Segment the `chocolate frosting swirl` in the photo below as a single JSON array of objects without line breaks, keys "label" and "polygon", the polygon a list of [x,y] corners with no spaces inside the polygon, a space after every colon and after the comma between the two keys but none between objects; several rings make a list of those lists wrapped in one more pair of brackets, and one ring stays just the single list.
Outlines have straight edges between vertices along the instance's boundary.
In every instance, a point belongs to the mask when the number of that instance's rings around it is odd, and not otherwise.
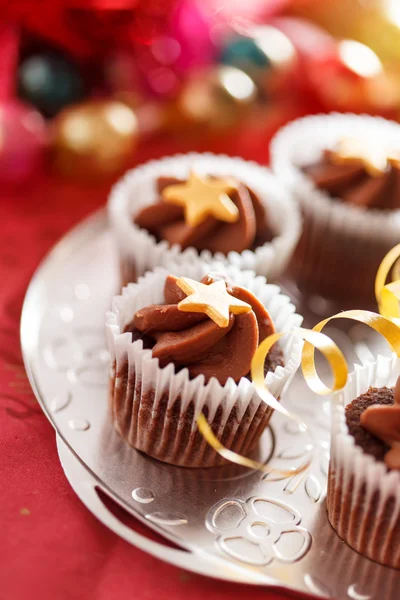
[{"label": "chocolate frosting swirl", "polygon": [[333,197],[354,205],[378,209],[395,209],[400,208],[400,169],[397,165],[389,164],[387,170],[376,176],[369,174],[363,165],[362,161],[336,165],[332,159],[332,151],[326,150],[318,162],[302,167],[303,172],[313,181],[317,188],[324,191]]},{"label": "chocolate frosting swirl", "polygon": [[[186,367],[192,379],[202,373],[207,381],[214,376],[223,385],[230,376],[236,382],[249,373],[253,356],[260,341],[275,331],[274,325],[268,312],[257,298],[246,289],[227,283],[227,290],[229,294],[251,305],[252,310],[239,315],[230,314],[229,325],[221,328],[203,313],[183,312],[178,309],[178,303],[186,297],[176,283],[178,278],[170,275],[166,279],[164,294],[166,304],[149,306],[137,311],[132,322],[126,329],[133,332],[133,339],[143,338],[144,347],[152,348],[153,357],[158,358],[161,367],[173,362],[177,370]],[[279,347],[274,350],[269,368],[275,368],[279,364],[283,365],[283,355]],[[207,275],[201,282],[207,285],[216,280]]]},{"label": "chocolate frosting swirl", "polygon": [[[268,222],[266,212],[258,196],[249,188],[238,181],[237,190],[230,193],[230,197],[239,209],[239,219],[233,223],[222,222],[210,216],[197,226],[192,227],[185,222],[183,209],[179,206],[167,202],[161,198],[153,204],[144,207],[134,218],[134,222],[140,227],[148,230],[158,241],[165,240],[172,244],[179,244],[182,249],[193,247],[200,251],[207,249],[213,253],[220,252],[226,255],[231,251],[242,252],[246,249],[252,249],[272,240],[274,236]],[[171,177],[162,177],[157,180],[157,188],[160,195],[165,188],[184,181]]]}]

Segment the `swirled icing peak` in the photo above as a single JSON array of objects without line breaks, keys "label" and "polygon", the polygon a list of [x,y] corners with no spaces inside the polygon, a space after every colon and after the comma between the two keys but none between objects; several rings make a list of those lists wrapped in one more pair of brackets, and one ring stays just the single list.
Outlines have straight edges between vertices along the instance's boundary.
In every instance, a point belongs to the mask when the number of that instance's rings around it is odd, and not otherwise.
[{"label": "swirled icing peak", "polygon": [[344,141],[333,150],[325,150],[319,160],[302,168],[303,172],[313,181],[317,188],[325,192],[334,198],[360,207],[382,209],[395,209],[400,208],[400,154],[393,151],[387,151],[383,148],[371,148],[371,142],[368,147],[358,142]]},{"label": "swirled icing peak", "polygon": [[384,174],[392,164],[397,165],[400,161],[400,153],[375,143],[355,138],[342,138],[337,144],[335,148],[330,152],[329,157],[333,164],[361,164],[369,175],[373,177],[378,177]]},{"label": "swirled icing peak", "polygon": [[[188,297],[178,284],[179,280],[174,276],[168,276],[165,283],[164,294],[165,304],[153,305],[143,308],[136,312],[132,324],[127,328],[135,331],[136,338],[142,337],[146,346],[152,348],[153,357],[158,358],[161,368],[172,362],[178,370],[186,366],[192,379],[202,373],[206,381],[215,376],[222,385],[231,377],[236,382],[249,373],[252,359],[260,341],[275,331],[271,317],[261,302],[250,292],[243,288],[222,280],[216,281],[214,277],[206,276],[200,283],[209,288],[216,283],[224,287],[223,294],[232,297],[232,304],[236,303],[243,309],[246,304],[246,311],[239,314],[228,311],[228,318],[221,327],[203,312],[183,312],[178,305]],[[280,354],[277,358],[277,364],[284,364]]]},{"label": "swirled icing peak", "polygon": [[259,197],[248,187],[232,177],[220,178],[212,177],[200,178],[192,173],[187,181],[169,177],[158,178],[157,185],[160,196],[159,200],[142,208],[134,217],[134,222],[140,227],[148,230],[158,241],[165,240],[171,245],[178,244],[184,249],[191,246],[199,251],[208,250],[213,253],[220,252],[226,255],[231,251],[242,252],[247,249],[253,249],[273,239],[273,233],[269,225],[266,211]]}]

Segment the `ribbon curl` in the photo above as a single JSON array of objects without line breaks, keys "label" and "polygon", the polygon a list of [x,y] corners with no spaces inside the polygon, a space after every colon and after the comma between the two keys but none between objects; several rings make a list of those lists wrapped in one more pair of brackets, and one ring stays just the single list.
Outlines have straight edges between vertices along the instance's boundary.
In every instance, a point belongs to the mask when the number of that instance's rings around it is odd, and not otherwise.
[{"label": "ribbon curl", "polygon": [[[279,339],[288,334],[298,334],[312,347],[319,349],[326,358],[331,366],[334,376],[334,390],[342,388],[347,381],[347,365],[341,350],[327,335],[311,330],[300,328],[296,330],[272,334],[262,341],[252,359],[251,371],[252,381],[259,396],[266,404],[276,411],[297,422],[304,432],[308,427],[300,417],[284,408],[268,389],[265,382],[264,369],[264,363],[270,349]],[[303,465],[286,470],[279,469],[258,462],[253,459],[241,455],[226,448],[215,436],[205,417],[202,413],[197,418],[197,424],[201,433],[209,445],[221,456],[227,460],[239,465],[286,478],[307,471],[311,463],[311,459],[307,460]],[[318,385],[314,380],[314,388],[322,390],[323,385],[320,380]],[[325,387],[328,393],[332,391]]]},{"label": "ribbon curl", "polygon": [[[380,314],[390,319],[400,326],[400,312],[399,308],[400,290],[400,263],[398,259],[400,258],[400,243],[388,252],[382,261],[378,269],[375,282],[375,294],[376,300]],[[392,268],[393,281],[389,283],[385,283]]]},{"label": "ribbon curl", "polygon": [[[289,333],[301,335],[305,342],[302,352],[301,367],[304,378],[309,388],[318,395],[325,396],[341,390],[346,384],[348,376],[348,368],[344,355],[333,340],[321,332],[326,324],[335,319],[349,319],[366,325],[384,337],[398,357],[400,356],[400,243],[385,256],[377,272],[375,283],[375,294],[380,314],[371,311],[354,309],[338,313],[319,322],[312,330],[301,328],[288,332],[274,333],[262,341],[254,355],[251,367],[252,382],[260,398],[273,409],[298,423],[305,431],[307,427],[300,417],[284,408],[268,389],[265,381],[264,364],[271,347],[283,336]],[[200,414],[197,419],[198,428],[206,440],[217,453],[231,462],[250,468],[287,477],[306,471],[310,467],[311,459],[300,467],[284,471],[268,466],[229,450],[221,444],[214,434],[204,415]],[[315,363],[315,349],[319,350],[329,362],[333,375],[333,385],[329,388],[322,382],[317,373]],[[388,283],[386,281],[391,271],[394,280]]]},{"label": "ribbon curl", "polygon": [[283,470],[274,468],[250,458],[241,455],[225,447],[217,438],[214,434],[203,413],[200,413],[197,418],[198,429],[210,446],[221,456],[230,462],[255,470],[258,470],[264,473],[277,475],[284,478],[296,475],[303,472],[307,471],[311,464],[311,460],[307,460],[303,465],[297,468],[292,468],[287,470]]}]

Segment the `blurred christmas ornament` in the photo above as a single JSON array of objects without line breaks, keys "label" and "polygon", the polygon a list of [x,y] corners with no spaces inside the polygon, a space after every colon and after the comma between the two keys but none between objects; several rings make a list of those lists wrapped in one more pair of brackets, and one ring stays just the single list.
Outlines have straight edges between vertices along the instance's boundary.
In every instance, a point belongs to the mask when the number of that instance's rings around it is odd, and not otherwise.
[{"label": "blurred christmas ornament", "polygon": [[177,69],[184,71],[210,64],[214,61],[217,51],[210,34],[213,19],[208,2],[199,2],[192,0],[178,0],[178,3],[171,13],[168,30],[168,38],[175,41],[179,49],[175,61]]},{"label": "blurred christmas ornament", "polygon": [[150,92],[152,95],[162,99],[168,99],[176,96],[178,92],[181,83],[177,75],[173,69],[165,66],[154,65],[151,69],[145,73],[145,77],[146,91]]},{"label": "blurred christmas ornament", "polygon": [[[296,68],[291,71],[291,82],[292,92],[298,90],[302,96],[306,98],[308,102],[315,102],[315,86],[314,82],[310,76],[313,70],[316,60],[321,60],[332,56],[336,53],[337,41],[333,37],[320,27],[313,23],[304,19],[289,17],[276,17],[271,20],[271,24],[284,33],[290,40],[294,46],[296,51]],[[316,110],[322,110],[317,105]]]},{"label": "blurred christmas ornament", "polygon": [[113,175],[125,166],[136,146],[138,135],[138,125],[136,116],[133,110],[127,105],[117,101],[99,101],[86,102],[66,109],[60,113],[54,121],[53,142],[53,148],[54,164],[59,171],[66,175],[88,178]]},{"label": "blurred christmas ornament", "polygon": [[222,49],[221,56],[221,62],[235,66],[249,73],[254,69],[273,68],[279,69],[293,63],[295,56],[295,49],[291,41],[283,32],[276,28],[269,25],[260,25],[249,28],[247,36],[236,36]]},{"label": "blurred christmas ornament", "polygon": [[103,77],[107,92],[114,96],[117,94],[130,95],[139,99],[140,97],[140,78],[137,67],[135,57],[132,52],[124,51],[111,51],[103,63]]},{"label": "blurred christmas ornament", "polygon": [[57,46],[77,60],[98,59],[105,56],[112,49],[132,47],[132,43],[149,44],[157,36],[162,34],[173,7],[177,0],[55,0],[51,3],[46,0],[35,0],[34,9],[31,2],[3,2],[1,17],[5,20],[18,24],[24,32]]},{"label": "blurred christmas ornament", "polygon": [[46,141],[46,127],[43,118],[36,110],[17,101],[0,102],[0,182],[5,183],[21,183],[41,167]]},{"label": "blurred christmas ornament", "polygon": [[270,62],[267,56],[261,47],[257,43],[256,39],[246,36],[242,36],[236,35],[227,40],[221,51],[219,58],[220,62],[240,68],[247,73],[251,73],[257,70],[266,68],[270,66]]},{"label": "blurred christmas ornament", "polygon": [[82,99],[84,95],[84,83],[77,67],[71,62],[58,54],[35,54],[25,59],[19,67],[18,80],[18,92],[20,97],[31,103],[47,117],[53,117],[63,108]]},{"label": "blurred christmas ornament", "polygon": [[168,34],[156,37],[152,43],[148,45],[136,45],[134,54],[131,54],[131,59],[135,65],[130,69],[137,72],[132,74],[136,80],[136,89],[140,89],[149,95],[163,99],[168,99],[175,96],[181,84],[181,76],[177,67],[177,59],[180,55],[181,49],[179,43]]},{"label": "blurred christmas ornament", "polygon": [[186,75],[190,69],[197,68],[212,64],[217,50],[210,37],[210,16],[207,12],[207,2],[201,3],[191,0],[178,0],[170,11],[164,31],[155,35],[150,43],[135,45],[135,61],[142,80],[142,86],[147,93],[162,100],[171,100],[178,95],[182,82],[182,74]]},{"label": "blurred christmas ornament", "polygon": [[131,13],[133,16],[133,24],[129,39],[143,45],[151,45],[155,39],[167,32],[171,14],[178,0],[136,0],[136,4],[135,8]]},{"label": "blurred christmas ornament", "polygon": [[82,39],[89,43],[97,55],[104,55],[110,47],[115,47],[121,44],[124,45],[131,34],[135,19],[139,15],[134,11],[138,8],[139,0],[113,0],[113,2],[104,2],[96,0],[68,0],[64,16],[65,23]]},{"label": "blurred christmas ornament", "polygon": [[[370,0],[370,4],[369,11],[366,11],[361,21],[359,29],[359,35],[355,34],[356,39],[370,46],[384,62],[392,63],[396,63],[397,71],[400,58],[400,46],[399,42],[400,34],[400,4],[399,0]],[[364,6],[364,10],[369,7]]]},{"label": "blurred christmas ornament", "polygon": [[329,2],[322,2],[315,0],[291,0],[286,10],[287,13],[305,18],[315,22],[336,37],[346,37],[353,38],[356,30],[359,28],[360,21],[366,11],[367,3],[371,7],[375,0],[336,0]]},{"label": "blurred christmas ornament", "polygon": [[400,82],[397,74],[385,69],[379,58],[369,47],[354,40],[343,40],[338,42],[334,53],[321,57],[316,57],[309,70],[310,80],[314,86],[315,93],[326,110],[332,110],[381,114],[390,117],[400,104]]},{"label": "blurred christmas ornament", "polygon": [[257,90],[254,82],[246,73],[234,67],[228,66],[218,66],[211,69],[203,70],[191,73],[188,77],[178,101],[178,106],[184,118],[199,126],[207,126],[215,128],[224,128],[233,125],[257,99]]},{"label": "blurred christmas ornament", "polygon": [[399,42],[400,30],[400,0],[338,0],[322,2],[318,0],[291,0],[287,10],[290,14],[300,16],[311,20],[323,27],[326,31],[339,38],[350,38],[365,44],[375,51],[383,61],[400,61],[400,46]]},{"label": "blurred christmas ornament", "polygon": [[271,93],[276,92],[283,85],[285,78],[293,69],[295,65],[296,55],[295,49],[289,38],[277,28],[267,25],[249,27],[247,36],[239,36],[231,37],[223,47],[220,56],[221,62],[234,66],[241,69],[253,78],[261,88]]}]

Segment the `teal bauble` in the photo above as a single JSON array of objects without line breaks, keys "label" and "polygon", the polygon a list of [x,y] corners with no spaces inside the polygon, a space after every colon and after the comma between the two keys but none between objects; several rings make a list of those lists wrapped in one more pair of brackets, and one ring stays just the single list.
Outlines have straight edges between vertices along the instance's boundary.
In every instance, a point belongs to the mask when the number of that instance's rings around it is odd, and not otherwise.
[{"label": "teal bauble", "polygon": [[248,36],[238,35],[231,37],[224,43],[220,53],[220,61],[225,64],[238,68],[250,75],[258,82],[286,72],[292,68],[296,58],[296,54],[294,46],[284,33],[276,28],[269,25],[256,25],[249,30]]},{"label": "teal bauble", "polygon": [[82,77],[76,65],[64,57],[54,53],[39,53],[25,58],[20,65],[18,75],[18,95],[33,105],[45,116],[52,117],[69,104],[75,103],[83,99],[85,95],[85,88]]},{"label": "teal bauble", "polygon": [[221,50],[220,57],[220,62],[229,65],[236,67],[247,73],[251,73],[255,70],[260,70],[268,69],[271,64],[270,60],[254,38],[242,36],[235,36],[234,38],[230,38]]}]

